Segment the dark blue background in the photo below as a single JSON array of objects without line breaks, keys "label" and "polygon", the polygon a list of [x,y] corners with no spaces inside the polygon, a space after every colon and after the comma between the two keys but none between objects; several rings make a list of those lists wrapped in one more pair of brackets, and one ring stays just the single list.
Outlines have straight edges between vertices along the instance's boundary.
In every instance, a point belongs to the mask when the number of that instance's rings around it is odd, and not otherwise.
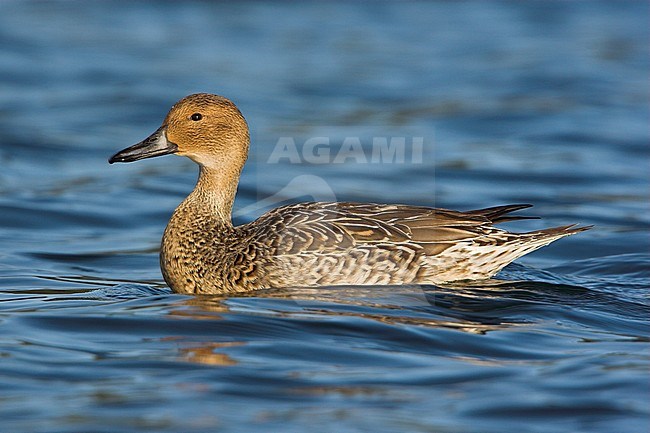
[{"label": "dark blue background", "polygon": [[[593,432],[648,431],[648,245],[649,201],[648,2],[360,2],[356,3],[64,2],[4,2],[0,3],[0,391],[0,431],[226,431]],[[230,299],[174,296],[161,280],[157,260],[158,241],[172,210],[193,187],[197,168],[176,156],[109,167],[107,156],[153,133],[175,100],[199,90],[233,98],[249,121],[253,140],[236,205],[238,223],[259,215],[258,200],[279,193],[281,201],[318,198],[419,204],[461,209],[522,202],[536,205],[529,213],[544,217],[510,226],[521,231],[571,223],[594,224],[595,229],[556,243],[509,266],[499,277],[522,282],[453,290],[431,287],[300,290]],[[292,137],[298,145],[319,135],[331,138],[333,153],[345,137],[358,137],[365,147],[375,137],[425,138],[422,162],[360,164],[267,163],[280,137]]]}]

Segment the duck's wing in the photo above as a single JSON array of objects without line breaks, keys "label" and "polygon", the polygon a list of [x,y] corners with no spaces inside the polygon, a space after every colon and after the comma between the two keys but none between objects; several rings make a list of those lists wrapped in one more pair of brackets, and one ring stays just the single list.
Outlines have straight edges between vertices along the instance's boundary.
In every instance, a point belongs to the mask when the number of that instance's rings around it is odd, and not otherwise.
[{"label": "duck's wing", "polygon": [[271,211],[243,228],[258,242],[262,241],[274,250],[274,255],[295,254],[302,252],[316,252],[341,251],[364,245],[391,245],[402,244],[425,250],[425,255],[434,254],[457,242],[473,242],[496,232],[508,233],[492,226],[496,223],[528,217],[507,216],[511,212],[526,208],[531,205],[516,205],[502,206],[466,212],[461,212],[443,209],[404,205],[390,205],[366,203],[335,202],[331,203],[313,202],[285,206]]}]

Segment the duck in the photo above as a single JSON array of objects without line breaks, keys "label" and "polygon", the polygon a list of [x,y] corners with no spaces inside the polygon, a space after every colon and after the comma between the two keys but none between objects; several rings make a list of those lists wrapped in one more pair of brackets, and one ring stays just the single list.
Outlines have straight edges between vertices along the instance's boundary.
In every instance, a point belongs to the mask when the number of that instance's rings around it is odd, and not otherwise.
[{"label": "duck", "polygon": [[252,222],[237,226],[233,225],[232,210],[241,173],[249,153],[250,139],[248,124],[237,106],[226,97],[205,93],[197,93],[185,97],[173,105],[159,128],[143,141],[117,152],[109,159],[109,163],[128,162],[171,154],[188,157],[199,166],[198,180],[194,189],[174,211],[163,234],[160,249],[160,266],[164,280],[175,293],[199,295],[224,295],[278,288],[364,285],[437,285],[489,279],[514,260],[554,241],[591,228],[569,225],[515,234],[495,226],[500,223],[529,218],[510,214],[532,206],[528,204],[506,205],[467,211],[398,204],[339,202],[306,202],[287,205],[271,210]]}]

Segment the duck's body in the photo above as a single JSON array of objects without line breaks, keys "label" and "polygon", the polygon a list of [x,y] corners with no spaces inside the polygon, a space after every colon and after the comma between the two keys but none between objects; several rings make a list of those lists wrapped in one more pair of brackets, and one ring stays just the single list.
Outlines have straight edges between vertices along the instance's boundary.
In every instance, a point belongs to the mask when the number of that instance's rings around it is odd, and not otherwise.
[{"label": "duck's body", "polygon": [[510,262],[557,239],[586,229],[567,226],[526,233],[510,233],[495,227],[495,223],[524,218],[506,215],[530,205],[511,205],[466,212],[412,206],[351,203],[302,203],[279,208],[267,213],[254,222],[236,227],[232,225],[231,213],[240,172],[246,159],[249,144],[248,129],[243,116],[229,100],[215,95],[195,94],[183,99],[172,108],[161,128],[147,139],[113,156],[109,162],[125,162],[168,153],[174,153],[189,156],[201,166],[196,188],[176,209],[163,235],[160,258],[163,276],[173,290],[180,293],[215,294],[252,291],[257,289],[297,286],[439,283],[490,278]]}]

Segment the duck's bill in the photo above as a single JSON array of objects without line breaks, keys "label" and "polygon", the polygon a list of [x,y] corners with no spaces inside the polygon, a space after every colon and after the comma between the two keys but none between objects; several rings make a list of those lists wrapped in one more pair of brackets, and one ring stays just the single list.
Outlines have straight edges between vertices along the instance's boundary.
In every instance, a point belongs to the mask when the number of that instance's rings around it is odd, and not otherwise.
[{"label": "duck's bill", "polygon": [[117,162],[130,162],[153,157],[175,153],[178,149],[177,145],[167,140],[164,129],[164,127],[161,127],[149,137],[142,141],[118,152],[109,159],[110,164]]}]

